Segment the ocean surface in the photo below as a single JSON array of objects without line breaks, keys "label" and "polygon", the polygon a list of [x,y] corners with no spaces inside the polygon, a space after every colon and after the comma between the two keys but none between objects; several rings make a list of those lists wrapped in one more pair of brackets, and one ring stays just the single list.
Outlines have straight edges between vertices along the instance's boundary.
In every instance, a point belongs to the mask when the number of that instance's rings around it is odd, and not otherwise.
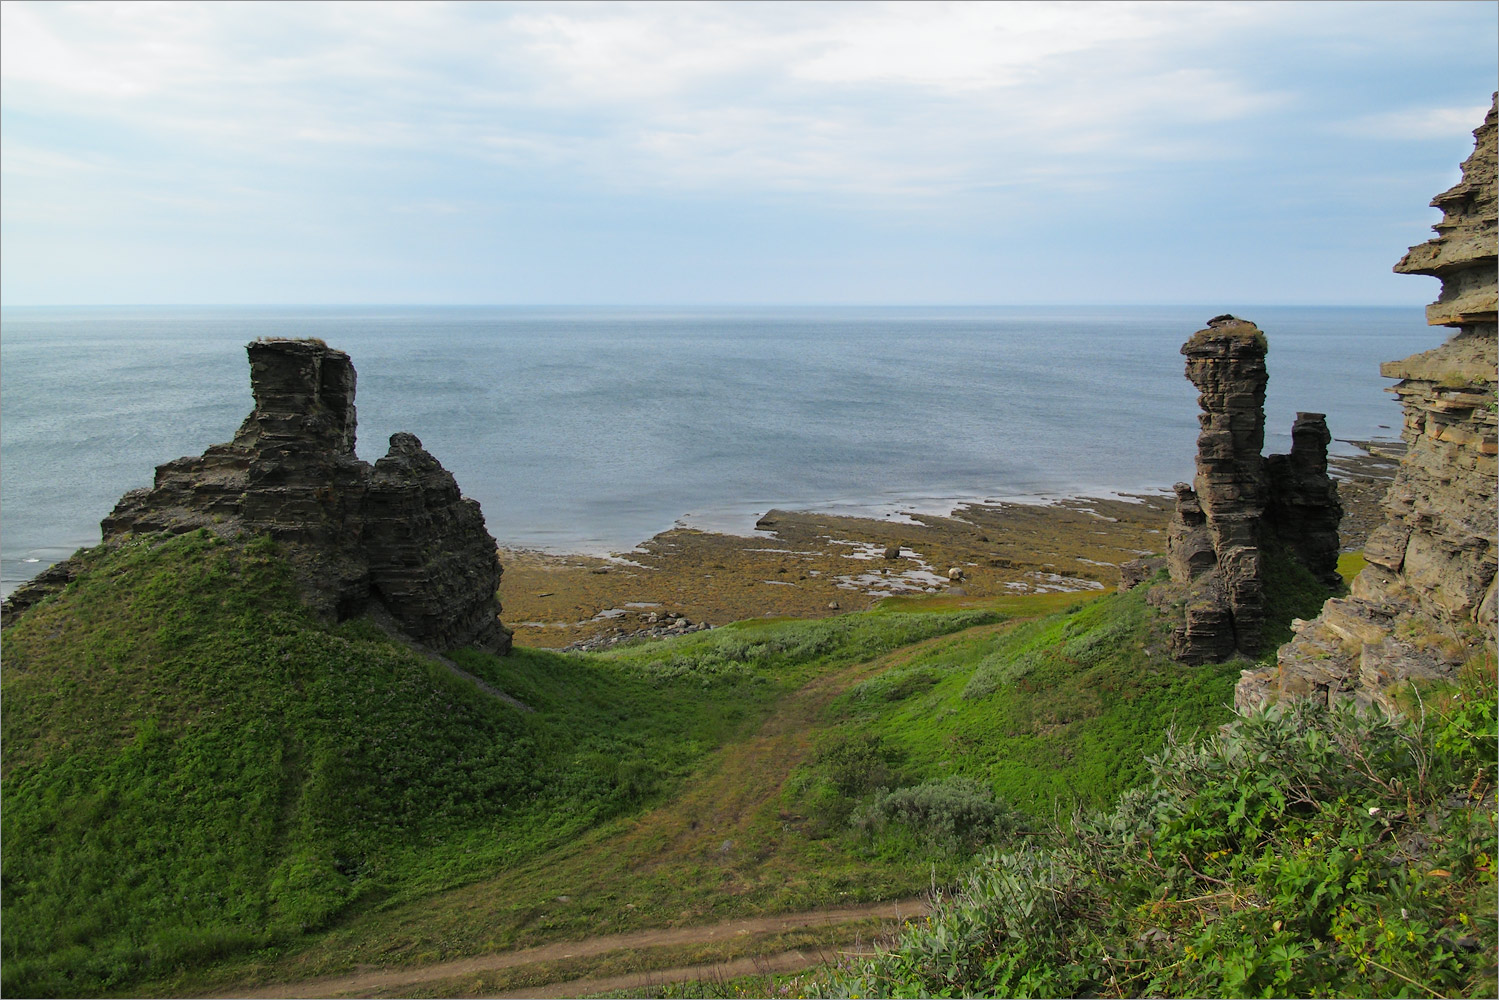
[{"label": "ocean surface", "polygon": [[[483,507],[489,529],[502,544],[558,551],[621,552],[676,523],[744,532],[771,506],[876,516],[946,511],[965,501],[1156,491],[1191,475],[1197,408],[1178,347],[1216,311],[1210,307],[637,309],[482,307],[36,307],[0,312],[0,576],[5,592],[76,548],[99,541],[98,523],[124,491],[151,483],[154,466],[229,439],[252,405],[244,345],[259,336],[316,336],[351,354],[358,373],[359,455],[373,462],[396,430],[413,431]],[[1398,437],[1400,415],[1377,365],[1441,343],[1418,309],[1258,307],[1232,311],[1259,324],[1270,339],[1267,452],[1286,451],[1296,410],[1326,411],[1335,439]]]}]

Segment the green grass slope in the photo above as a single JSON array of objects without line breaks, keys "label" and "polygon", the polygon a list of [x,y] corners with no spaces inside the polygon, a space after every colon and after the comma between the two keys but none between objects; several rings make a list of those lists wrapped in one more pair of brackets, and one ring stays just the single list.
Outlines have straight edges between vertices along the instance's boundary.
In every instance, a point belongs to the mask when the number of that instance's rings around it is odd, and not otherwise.
[{"label": "green grass slope", "polygon": [[[882,855],[914,851],[947,856],[1009,830],[1065,818],[1076,808],[1100,808],[1150,777],[1148,759],[1160,751],[1169,733],[1203,732],[1227,721],[1242,661],[1186,667],[1167,657],[1171,622],[1147,604],[1148,585],[1125,593],[1102,596],[1003,631],[937,644],[850,690],[835,705],[817,757],[801,770],[787,802],[810,817],[809,828],[825,833],[858,831],[865,850]],[[1298,564],[1279,552],[1269,553],[1267,585],[1267,649],[1288,636],[1291,618],[1313,616],[1329,594]]]},{"label": "green grass slope", "polygon": [[803,817],[810,835],[842,839],[848,849],[870,857],[917,856],[944,872],[993,837],[1067,818],[1078,806],[1101,807],[1149,776],[1146,758],[1159,751],[1169,730],[1197,731],[1226,722],[1241,662],[1187,668],[1164,657],[1167,624],[1145,602],[1145,587],[1107,596],[1001,631],[962,637],[924,647],[900,664],[850,689],[832,705],[815,754],[788,783],[785,808]]},{"label": "green grass slope", "polygon": [[[1207,731],[1226,720],[1238,663],[1185,668],[1164,656],[1167,627],[1140,590],[1088,600],[1059,595],[997,599],[980,608],[896,600],[875,611],[816,621],[755,621],[590,656],[521,649],[502,659],[469,650],[452,654],[462,672],[399,644],[366,619],[331,626],[313,619],[297,600],[290,572],[270,542],[231,543],[206,534],[140,539],[85,554],[79,579],[5,631],[3,694],[3,991],[10,996],[183,991],[269,978],[337,972],[367,961],[414,963],[595,932],[908,893],[959,878],[975,851],[1106,805],[1153,775],[1147,758],[1162,751],[1169,731]],[[1269,602],[1280,624],[1314,613],[1324,594],[1289,568],[1274,578]]]},{"label": "green grass slope", "polygon": [[1426,701],[1424,711],[1401,722],[1303,703],[1245,719],[1198,741],[1173,743],[1150,761],[1151,778],[1108,809],[1092,811],[1067,829],[991,851],[926,920],[907,926],[890,949],[801,987],[814,995],[842,997],[965,996],[1353,996],[1422,997],[1495,995],[1496,749],[1494,663],[1475,663],[1460,689]]},{"label": "green grass slope", "polygon": [[3,978],[7,995],[78,995],[116,991],[250,949],[296,943],[337,919],[472,880],[533,857],[605,819],[661,797],[708,752],[750,724],[787,685],[828,663],[850,661],[985,618],[980,614],[854,616],[830,622],[721,630],[642,654],[590,658],[524,651],[501,660],[471,652],[459,655],[465,669],[530,704],[523,712],[359,619],[333,628],[312,619],[297,601],[289,572],[268,541],[234,544],[200,534],[166,540],[147,538],[85,555],[84,571],[65,593],[34,608],[4,634],[3,716]]}]

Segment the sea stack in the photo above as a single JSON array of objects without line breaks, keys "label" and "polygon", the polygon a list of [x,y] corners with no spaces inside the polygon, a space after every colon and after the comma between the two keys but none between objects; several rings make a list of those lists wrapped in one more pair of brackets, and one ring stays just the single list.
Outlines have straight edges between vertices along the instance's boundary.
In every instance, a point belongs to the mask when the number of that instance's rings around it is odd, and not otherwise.
[{"label": "sea stack", "polygon": [[[205,528],[223,535],[264,534],[278,541],[295,568],[307,603],[326,617],[338,620],[382,607],[409,637],[441,650],[470,645],[501,653],[510,649],[510,632],[501,625],[497,593],[501,575],[495,540],[487,533],[478,502],[462,496],[452,475],[408,432],[392,435],[389,453],[373,466],[356,458],[355,370],[348,355],[317,340],[259,339],[247,346],[255,406],[230,442],[157,467],[154,487],[128,491],[101,524],[105,544],[127,535],[155,532],[180,533]],[[70,576],[67,564],[58,564],[29,588],[20,588],[7,605],[7,622]]]},{"label": "sea stack", "polygon": [[1393,388],[1405,412],[1402,435],[1408,449],[1383,504],[1388,520],[1370,536],[1365,551],[1367,566],[1353,582],[1350,597],[1328,601],[1317,619],[1298,624],[1296,638],[1279,650],[1275,669],[1245,671],[1236,689],[1236,708],[1247,712],[1287,696],[1378,707],[1392,714],[1399,710],[1395,695],[1413,680],[1454,679],[1465,662],[1493,640],[1496,621],[1496,452],[1496,270],[1496,112],[1498,95],[1484,122],[1474,133],[1476,150],[1462,166],[1462,181],[1432,201],[1444,216],[1434,227],[1438,236],[1412,249],[1394,268],[1397,273],[1432,275],[1442,280],[1441,296],[1426,309],[1429,324],[1455,328],[1453,336],[1438,348],[1380,366],[1383,375],[1400,380]]},{"label": "sea stack", "polygon": [[1253,324],[1227,315],[1216,317],[1182,346],[1188,379],[1199,389],[1200,422],[1194,483],[1177,485],[1178,507],[1168,533],[1168,564],[1173,581],[1189,585],[1185,621],[1173,638],[1176,658],[1198,663],[1227,658],[1236,650],[1256,647],[1263,618],[1260,521],[1265,509],[1265,481],[1262,457],[1267,346],[1264,334]]},{"label": "sea stack", "polygon": [[1214,318],[1183,345],[1187,376],[1199,390],[1200,423],[1194,484],[1176,484],[1177,507],[1167,532],[1167,564],[1173,585],[1169,596],[1183,601],[1183,622],[1173,633],[1172,656],[1188,664],[1218,661],[1259,649],[1264,618],[1263,581],[1264,545],[1275,542],[1321,577],[1335,575],[1338,525],[1342,512],[1335,486],[1327,475],[1326,449],[1330,439],[1323,414],[1300,413],[1293,429],[1293,453],[1263,458],[1267,340],[1255,324],[1227,314]]}]

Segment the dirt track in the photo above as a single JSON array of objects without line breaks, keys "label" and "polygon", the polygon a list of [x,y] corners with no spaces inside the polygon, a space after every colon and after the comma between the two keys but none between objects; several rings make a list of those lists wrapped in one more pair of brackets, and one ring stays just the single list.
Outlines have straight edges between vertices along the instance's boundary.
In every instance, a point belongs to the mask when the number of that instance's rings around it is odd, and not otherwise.
[{"label": "dirt track", "polygon": [[[777,933],[807,927],[830,926],[869,918],[894,919],[926,913],[926,903],[918,898],[900,901],[730,921],[718,924],[642,931],[566,942],[415,967],[388,969],[370,969],[348,974],[223,993],[221,997],[288,998],[356,996],[411,988],[430,982],[542,962],[589,957],[619,950],[700,944],[751,934]],[[575,980],[500,994],[504,996],[565,997],[717,975],[734,976],[763,971],[789,971],[815,964],[819,957],[792,951],[759,958],[743,958],[730,963],[657,970],[591,980]]]}]

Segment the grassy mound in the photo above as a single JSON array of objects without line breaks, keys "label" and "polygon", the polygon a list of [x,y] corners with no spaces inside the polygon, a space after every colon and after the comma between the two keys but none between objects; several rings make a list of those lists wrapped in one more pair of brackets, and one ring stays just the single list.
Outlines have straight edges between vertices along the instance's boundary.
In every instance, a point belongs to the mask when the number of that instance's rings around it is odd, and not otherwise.
[{"label": "grassy mound", "polygon": [[805,815],[813,835],[845,837],[873,854],[926,853],[931,861],[968,851],[1002,833],[1070,813],[1078,805],[1101,806],[1148,776],[1146,758],[1159,751],[1170,727],[1193,731],[1225,722],[1241,662],[1188,668],[1164,657],[1166,624],[1146,605],[1144,587],[1000,631],[963,637],[918,650],[903,663],[856,686],[836,702],[815,758],[803,767],[789,788],[787,808]]}]

